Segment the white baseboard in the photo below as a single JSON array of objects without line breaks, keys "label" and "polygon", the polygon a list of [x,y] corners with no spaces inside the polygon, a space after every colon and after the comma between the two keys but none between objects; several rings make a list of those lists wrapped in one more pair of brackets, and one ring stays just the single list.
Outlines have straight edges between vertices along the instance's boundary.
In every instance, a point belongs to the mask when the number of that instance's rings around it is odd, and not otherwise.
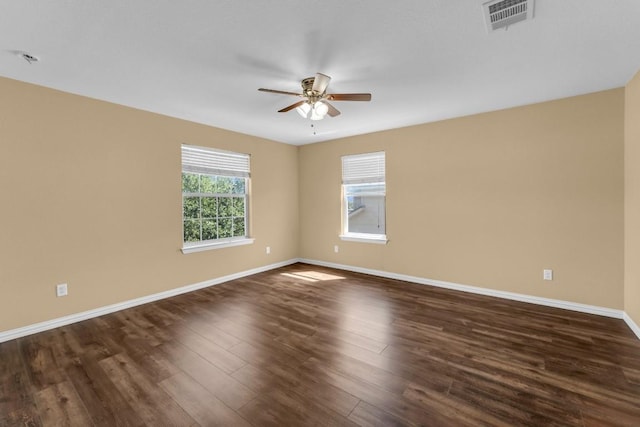
[{"label": "white baseboard", "polygon": [[483,295],[547,306],[619,319],[623,319],[640,340],[640,327],[623,311],[602,307],[502,291],[400,274],[322,261],[307,259],[291,259],[285,261],[264,266],[193,284],[146,296],[46,321],[11,330],[0,332],[0,343],[21,337],[41,332],[96,317],[189,292],[216,285],[236,279],[282,267],[299,262],[366,274],[420,284]]},{"label": "white baseboard", "polygon": [[625,312],[623,316],[625,316],[623,318],[626,323],[639,339],[640,339],[640,326],[634,322],[632,318]]},{"label": "white baseboard", "polygon": [[389,272],[333,263],[329,262],[306,259],[300,259],[299,261],[305,263],[372,275],[376,276],[443,288],[523,302],[558,308],[597,315],[614,318],[622,319],[625,314],[622,310],[613,309],[560,300],[539,297],[497,290],[430,279]]},{"label": "white baseboard", "polygon": [[46,321],[11,330],[0,332],[0,343],[21,337],[41,332],[74,323],[133,307],[190,292],[244,277],[289,265],[298,262],[298,258],[260,267],[185,286],[154,294],[118,303]]}]

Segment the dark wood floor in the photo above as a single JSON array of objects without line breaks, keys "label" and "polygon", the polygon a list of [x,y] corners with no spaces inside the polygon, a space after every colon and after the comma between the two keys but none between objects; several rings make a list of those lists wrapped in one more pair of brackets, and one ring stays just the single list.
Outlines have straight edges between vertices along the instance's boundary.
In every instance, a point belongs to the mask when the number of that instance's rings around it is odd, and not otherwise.
[{"label": "dark wood floor", "polygon": [[81,426],[176,426],[417,425],[485,425],[640,426],[640,342],[622,321],[299,264],[0,344],[0,426],[76,425]]}]

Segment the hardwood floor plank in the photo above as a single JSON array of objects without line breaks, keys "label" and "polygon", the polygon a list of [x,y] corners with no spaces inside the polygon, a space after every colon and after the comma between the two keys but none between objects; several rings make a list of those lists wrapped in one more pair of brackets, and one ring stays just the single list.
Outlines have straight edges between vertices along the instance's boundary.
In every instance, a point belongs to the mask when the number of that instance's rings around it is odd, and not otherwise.
[{"label": "hardwood floor plank", "polygon": [[331,368],[312,359],[303,365],[301,369],[306,371],[307,375],[316,376],[320,378],[324,381],[364,401],[381,409],[410,424],[415,421],[430,423],[434,425],[444,425],[453,424],[454,418],[451,418],[447,415],[442,415],[437,413],[430,408],[423,408],[419,405],[414,404],[408,400],[401,394],[393,393],[379,388],[361,379],[351,377],[348,375],[337,372]]},{"label": "hardwood floor plank", "polygon": [[132,405],[139,416],[144,420],[147,425],[162,425],[189,426],[195,424],[194,420],[166,393],[160,389],[155,384],[145,377],[133,361],[127,356],[119,354],[99,361],[99,363],[121,393]]},{"label": "hardwood floor plank", "polygon": [[199,334],[188,330],[182,329],[180,333],[176,333],[177,341],[189,349],[220,369],[229,374],[244,366],[247,362],[243,360],[231,352],[226,350]]},{"label": "hardwood floor plank", "polygon": [[288,366],[297,366],[306,361],[311,355],[302,349],[299,349],[275,340],[256,340],[251,343],[246,342],[242,342],[230,348],[229,351],[236,355],[248,363],[267,366],[277,364]]},{"label": "hardwood floor plank", "polygon": [[575,381],[583,381],[589,383],[601,383],[606,381],[613,384],[617,387],[623,389],[632,389],[624,374],[623,370],[620,366],[609,363],[603,363],[587,358],[577,358],[574,356],[554,356],[545,358],[545,371],[572,377]]},{"label": "hardwood floor plank", "polygon": [[[477,377],[469,376],[465,381],[455,380],[452,385],[448,394],[450,402],[455,403],[459,411],[469,413],[471,417],[478,418],[478,408],[482,408],[481,416],[488,415],[504,423],[512,425],[580,425],[581,419],[581,413],[574,404],[569,404],[565,400],[561,406],[555,401],[539,397],[533,388],[529,393]],[[500,400],[494,397],[500,395]]]},{"label": "hardwood floor plank", "polygon": [[629,368],[622,368],[623,373],[628,383],[633,385],[637,390],[638,394],[640,394],[640,370]]},{"label": "hardwood floor plank", "polygon": [[425,410],[429,410],[439,416],[448,417],[462,423],[469,425],[486,425],[506,427],[517,425],[513,420],[502,420],[490,412],[475,406],[462,404],[451,398],[446,394],[440,393],[417,384],[410,384],[404,392],[403,395],[406,399],[415,403]]},{"label": "hardwood floor plank", "polygon": [[238,410],[246,418],[252,420],[258,425],[276,425],[281,426],[308,425],[356,427],[355,423],[344,417],[321,405],[316,404],[305,396],[300,395],[291,389],[283,388],[273,388],[270,393],[261,395]]},{"label": "hardwood floor plank", "polygon": [[173,338],[165,329],[153,324],[147,319],[143,315],[141,312],[136,312],[135,309],[130,309],[120,312],[113,313],[126,324],[122,329],[130,333],[135,333],[145,337],[151,346],[158,346],[165,342],[173,340]]},{"label": "hardwood floor plank", "polygon": [[359,347],[355,347],[339,341],[332,342],[324,338],[317,340],[312,337],[304,340],[288,340],[297,348],[303,349],[308,353],[320,364],[326,364],[344,375],[355,378],[394,392],[402,392],[408,380],[419,381],[432,387],[446,390],[451,382],[451,378],[443,374],[444,365],[428,364],[424,363],[424,359],[414,358],[409,359],[403,358],[394,358],[374,353]]},{"label": "hardwood floor plank", "polygon": [[[46,345],[44,337],[37,337],[29,336],[20,341],[20,347],[23,359],[25,363],[32,387],[37,391],[59,383],[63,382],[66,378],[54,359],[51,348]],[[50,334],[45,332],[45,336]]]},{"label": "hardwood floor plank", "polygon": [[196,320],[191,320],[187,323],[187,327],[213,343],[226,350],[235,345],[241,343],[240,339],[224,332],[205,320],[194,319]]},{"label": "hardwood floor plank", "polygon": [[607,406],[596,403],[586,405],[581,410],[584,427],[638,427],[640,418],[637,414],[637,412],[630,412],[618,410]]},{"label": "hardwood floor plank", "polygon": [[380,354],[388,346],[388,342],[379,341],[348,331],[337,328],[326,327],[318,328],[318,332],[314,335],[320,336],[326,339],[331,338],[335,340],[341,341],[354,346],[360,347],[371,352]]},{"label": "hardwood floor plank", "polygon": [[17,426],[25,426],[34,427],[43,425],[36,405],[33,393],[33,388],[30,382],[29,377],[23,362],[18,340],[14,340],[0,344],[0,426],[12,427]]},{"label": "hardwood floor plank", "polygon": [[299,263],[0,344],[0,426],[80,425],[85,426],[244,425],[479,426],[640,426],[640,339],[620,320],[319,267]]},{"label": "hardwood floor plank", "polygon": [[74,345],[76,343],[80,346],[82,354],[95,360],[100,360],[122,352],[123,350],[119,343],[113,340],[108,330],[101,334],[94,334],[99,327],[99,323],[92,319],[69,325],[66,327],[66,331],[73,341]]},{"label": "hardwood floor plank", "polygon": [[300,370],[291,367],[285,368],[278,365],[274,365],[266,368],[278,378],[287,379],[290,384],[294,384],[294,388],[299,394],[304,396],[318,404],[327,408],[343,416],[348,416],[359,401],[358,397],[353,396],[346,392],[327,383],[321,381],[316,378],[306,375]]},{"label": "hardwood floor plank", "polygon": [[[539,393],[544,394],[550,398],[565,398],[570,404],[579,400],[584,401],[596,401],[608,404],[612,407],[626,408],[631,411],[639,411],[638,415],[640,418],[640,396],[635,393],[631,394],[623,390],[609,388],[609,384],[588,384],[573,377],[544,370],[524,370],[487,357],[473,357],[473,361],[466,364],[458,364],[454,362],[463,372],[472,373],[498,382],[505,377],[514,379],[508,384],[528,390],[534,383]],[[555,390],[563,390],[564,396],[558,396]]]},{"label": "hardwood floor plank", "polygon": [[85,354],[86,349],[77,341],[74,335],[68,327],[63,327],[49,331],[45,334],[38,336],[50,346],[53,356],[58,366],[66,370],[70,366],[76,363],[78,357]]},{"label": "hardwood floor plank", "polygon": [[255,398],[256,394],[237,380],[187,348],[178,343],[166,343],[159,348],[163,357],[166,357],[169,362],[178,367],[185,373],[196,380],[206,389],[232,409],[237,410],[251,400]]},{"label": "hardwood floor plank", "polygon": [[284,388],[291,389],[317,403],[343,416],[348,416],[359,401],[359,399],[334,386],[309,376],[298,370],[292,370],[291,367],[284,368],[278,365],[272,365],[266,369],[255,367],[248,363],[246,366],[235,372],[233,376],[248,387],[255,391],[257,395],[266,394],[277,388]]},{"label": "hardwood floor plank", "polygon": [[65,426],[92,426],[94,425],[81,399],[72,384],[68,381],[64,381],[47,387],[35,393],[36,402],[44,426],[52,426],[56,425]]},{"label": "hardwood floor plank", "polygon": [[349,415],[348,418],[360,426],[365,427],[403,427],[408,425],[415,426],[419,424],[413,423],[407,423],[407,421],[399,419],[393,415],[386,412],[375,406],[361,400]]},{"label": "hardwood floor plank", "polygon": [[98,360],[82,355],[75,358],[73,363],[66,370],[67,375],[74,386],[94,424],[98,426],[143,426],[144,422],[138,415],[128,400],[124,397],[99,364]]},{"label": "hardwood floor plank", "polygon": [[179,373],[159,383],[162,387],[186,412],[202,426],[221,427],[231,426],[238,427],[248,427],[251,425],[235,411],[227,406],[213,395],[196,381],[184,373]]},{"label": "hardwood floor plank", "polygon": [[119,343],[124,353],[135,362],[141,371],[153,382],[159,382],[167,378],[180,372],[180,369],[171,364],[164,358],[157,356],[156,347],[153,347],[145,338],[137,333],[137,329],[130,331],[126,331],[124,327],[116,330],[112,330],[104,333],[109,335],[110,339]]},{"label": "hardwood floor plank", "polygon": [[345,341],[340,340],[335,337],[328,337],[325,335],[315,335],[311,337],[301,338],[297,336],[282,337],[278,337],[275,341],[287,347],[294,348],[302,352],[297,361],[304,362],[311,357],[321,360],[328,360],[335,359],[337,355],[340,359],[347,358],[352,358],[369,364],[373,366],[386,366],[387,360],[377,353],[368,350],[362,347],[351,344]]}]

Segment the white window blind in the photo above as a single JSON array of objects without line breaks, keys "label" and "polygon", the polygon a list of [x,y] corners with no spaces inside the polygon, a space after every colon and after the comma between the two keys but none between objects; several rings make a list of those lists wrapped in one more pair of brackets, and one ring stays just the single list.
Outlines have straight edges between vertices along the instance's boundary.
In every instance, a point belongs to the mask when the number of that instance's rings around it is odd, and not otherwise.
[{"label": "white window blind", "polygon": [[182,145],[182,172],[235,177],[250,177],[250,156],[245,154],[186,145]]},{"label": "white window blind", "polygon": [[385,182],[385,152],[370,153],[345,156],[342,157],[342,182],[344,185],[355,184],[368,183]]}]

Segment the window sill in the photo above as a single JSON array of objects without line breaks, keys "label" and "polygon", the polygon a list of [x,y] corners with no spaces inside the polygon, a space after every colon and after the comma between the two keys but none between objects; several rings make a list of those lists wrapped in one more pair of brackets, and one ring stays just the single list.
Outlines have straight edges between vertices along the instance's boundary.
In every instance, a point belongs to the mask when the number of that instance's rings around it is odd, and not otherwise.
[{"label": "window sill", "polygon": [[343,234],[339,236],[341,240],[345,241],[349,241],[366,243],[383,244],[387,244],[388,240],[386,235],[379,235],[359,233],[351,233],[349,234]]},{"label": "window sill", "polygon": [[241,238],[239,239],[231,240],[227,240],[219,242],[201,244],[190,246],[186,246],[181,249],[182,253],[185,254],[224,248],[244,245],[253,244],[255,239],[251,238]]}]

